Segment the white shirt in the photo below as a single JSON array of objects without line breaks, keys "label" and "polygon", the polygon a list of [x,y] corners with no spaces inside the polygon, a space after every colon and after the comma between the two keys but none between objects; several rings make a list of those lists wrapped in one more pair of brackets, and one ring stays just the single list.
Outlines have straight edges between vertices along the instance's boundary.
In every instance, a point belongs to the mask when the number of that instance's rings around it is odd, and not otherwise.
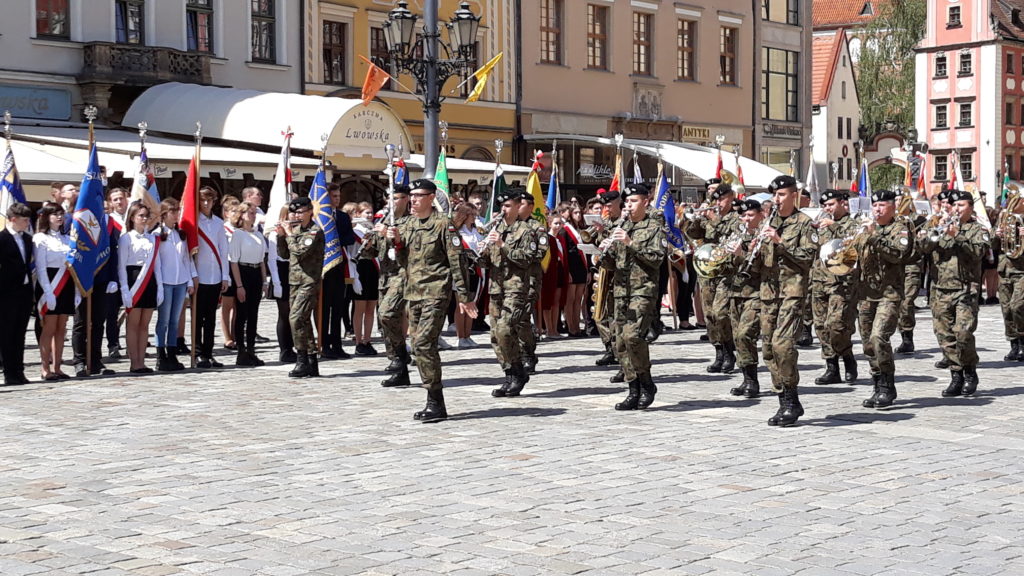
[{"label": "white shirt", "polygon": [[229,242],[229,261],[238,263],[257,264],[263,262],[267,252],[267,248],[263,235],[256,231],[247,231],[243,228],[236,228]]},{"label": "white shirt", "polygon": [[[118,276],[122,293],[128,293],[132,288],[132,284],[128,282],[127,267],[132,266],[144,266],[154,257],[155,237],[152,233],[142,233],[132,230],[120,236],[118,242]],[[162,290],[163,279],[161,268],[158,261],[154,261],[153,272],[159,294]]]},{"label": "white shirt", "polygon": [[224,222],[218,216],[207,217],[200,212],[199,217],[199,228],[213,244],[219,257],[219,262],[208,242],[200,236],[197,263],[196,267],[200,284],[212,285],[230,281],[230,274],[228,258],[228,243],[224,228]]},{"label": "white shirt", "polygon": [[484,237],[480,234],[479,229],[475,226],[469,225],[465,225],[458,231],[462,239],[466,244],[474,253],[478,253],[478,244]]},{"label": "white shirt", "polygon": [[[8,223],[7,229],[14,239],[24,262],[27,264],[27,257],[26,244],[28,241],[29,235],[28,231],[22,232],[17,231]],[[23,284],[28,284],[30,281],[31,270],[26,270],[26,276]],[[34,244],[31,248],[34,250]]]},{"label": "white shirt", "polygon": [[34,255],[37,272],[44,276],[46,275],[46,268],[59,268],[64,266],[67,260],[67,254],[70,250],[70,236],[59,231],[52,230],[46,233],[37,233],[33,236],[34,248]]},{"label": "white shirt", "polygon": [[158,231],[166,231],[167,239],[162,241],[158,250],[158,263],[160,267],[164,283],[170,285],[178,285],[185,284],[189,287],[194,287],[193,278],[197,276],[195,266],[188,250],[186,241],[181,238],[179,231],[162,226]]}]

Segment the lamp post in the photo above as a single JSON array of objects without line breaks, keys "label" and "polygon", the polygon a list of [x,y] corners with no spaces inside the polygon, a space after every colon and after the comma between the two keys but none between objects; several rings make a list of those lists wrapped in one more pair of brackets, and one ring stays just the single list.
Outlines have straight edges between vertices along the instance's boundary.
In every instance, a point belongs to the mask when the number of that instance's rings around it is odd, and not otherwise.
[{"label": "lamp post", "polygon": [[[439,119],[441,104],[444,99],[440,92],[445,81],[452,76],[470,73],[474,61],[475,41],[480,20],[469,8],[469,2],[461,2],[452,19],[444,24],[448,32],[448,42],[441,40],[438,19],[438,0],[424,0],[423,27],[419,37],[415,37],[416,24],[419,17],[409,10],[407,1],[402,0],[389,14],[383,28],[389,56],[394,67],[401,73],[407,73],[415,78],[419,91],[423,93],[425,177],[432,177],[439,154]],[[444,50],[443,58],[439,51]]]}]

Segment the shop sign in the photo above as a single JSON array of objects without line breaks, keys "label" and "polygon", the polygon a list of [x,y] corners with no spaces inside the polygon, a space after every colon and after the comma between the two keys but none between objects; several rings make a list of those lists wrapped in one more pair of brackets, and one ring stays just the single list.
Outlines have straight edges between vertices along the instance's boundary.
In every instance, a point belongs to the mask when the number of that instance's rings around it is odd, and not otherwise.
[{"label": "shop sign", "polygon": [[803,128],[798,125],[784,125],[765,123],[763,126],[763,132],[765,136],[781,138],[791,138],[800,139],[803,135]]},{"label": "shop sign", "polygon": [[14,117],[21,118],[56,120],[71,120],[71,95],[69,91],[64,89],[48,88],[0,84],[0,110],[9,110]]},{"label": "shop sign", "polygon": [[688,141],[705,142],[709,142],[713,140],[710,128],[704,127],[682,126],[682,139]]}]

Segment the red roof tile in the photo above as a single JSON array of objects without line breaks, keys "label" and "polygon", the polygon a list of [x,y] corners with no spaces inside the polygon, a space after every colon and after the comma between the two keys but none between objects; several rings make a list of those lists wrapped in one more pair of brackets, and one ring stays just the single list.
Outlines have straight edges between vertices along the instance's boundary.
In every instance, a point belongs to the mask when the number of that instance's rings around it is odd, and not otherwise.
[{"label": "red roof tile", "polygon": [[812,25],[814,29],[841,28],[839,27],[854,28],[862,26],[878,15],[881,9],[889,0],[813,0],[812,9]]},{"label": "red roof tile", "polygon": [[812,104],[824,104],[828,97],[845,37],[845,31],[841,29],[831,35],[815,35],[812,40]]}]

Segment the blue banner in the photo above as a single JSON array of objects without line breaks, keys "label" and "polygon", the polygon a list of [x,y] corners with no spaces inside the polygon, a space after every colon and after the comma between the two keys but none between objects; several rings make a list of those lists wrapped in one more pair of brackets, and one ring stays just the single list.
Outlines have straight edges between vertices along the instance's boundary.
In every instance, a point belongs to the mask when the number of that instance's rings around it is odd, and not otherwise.
[{"label": "blue banner", "polygon": [[315,222],[324,232],[325,247],[323,271],[326,272],[342,263],[342,251],[333,209],[327,189],[326,177],[322,164],[315,177],[309,196],[313,206]]},{"label": "blue banner", "polygon": [[106,226],[102,225],[104,214],[104,190],[100,175],[100,167],[95,143],[90,148],[89,165],[81,184],[80,192],[72,218],[70,231],[71,247],[67,257],[69,268],[83,296],[92,293],[95,275],[107,262],[110,255],[109,236]]},{"label": "blue banner", "polygon": [[674,199],[670,191],[669,185],[663,171],[660,171],[655,201],[655,208],[662,211],[665,219],[667,230],[667,238],[670,244],[675,247],[683,250],[685,246],[685,241],[681,232],[675,223],[676,217],[676,212],[674,203]]}]

